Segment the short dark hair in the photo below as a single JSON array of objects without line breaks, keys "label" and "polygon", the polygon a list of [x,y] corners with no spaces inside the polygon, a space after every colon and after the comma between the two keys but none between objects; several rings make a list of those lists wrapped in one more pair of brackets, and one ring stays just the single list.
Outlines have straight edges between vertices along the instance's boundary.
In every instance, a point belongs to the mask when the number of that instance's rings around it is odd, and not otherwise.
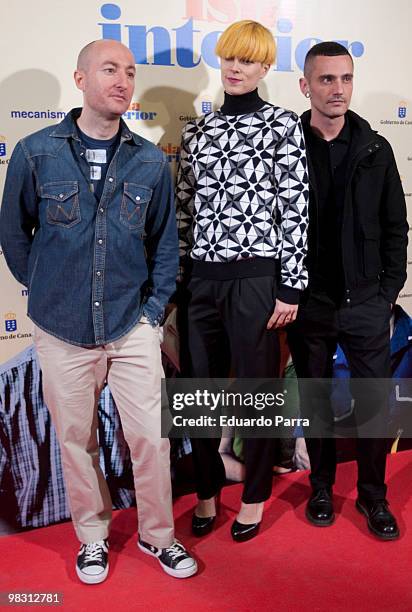
[{"label": "short dark hair", "polygon": [[308,71],[308,67],[313,59],[320,56],[330,56],[328,57],[337,56],[348,55],[353,61],[352,57],[347,48],[341,44],[333,41],[327,41],[316,44],[311,48],[306,55],[304,65],[304,73],[306,77]]}]

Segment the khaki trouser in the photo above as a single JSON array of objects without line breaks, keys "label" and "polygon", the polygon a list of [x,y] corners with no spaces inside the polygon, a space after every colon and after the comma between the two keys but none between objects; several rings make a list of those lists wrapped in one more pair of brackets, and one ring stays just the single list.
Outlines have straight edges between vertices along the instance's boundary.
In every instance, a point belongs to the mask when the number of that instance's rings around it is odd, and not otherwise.
[{"label": "khaki trouser", "polygon": [[158,547],[167,547],[173,542],[174,534],[170,472],[169,440],[160,438],[161,398],[161,385],[162,371],[158,329],[152,327],[144,316],[133,330],[117,341],[92,348],[79,347],[60,340],[35,326],[34,338],[43,377],[43,394],[54,424],[60,445],[64,475],[74,527],[79,540],[85,544],[108,537],[111,518],[112,504],[108,488],[99,464],[99,453],[97,433],[97,405],[99,396],[106,378],[118,409],[125,438],[130,448],[139,521],[139,533],[142,539]]}]

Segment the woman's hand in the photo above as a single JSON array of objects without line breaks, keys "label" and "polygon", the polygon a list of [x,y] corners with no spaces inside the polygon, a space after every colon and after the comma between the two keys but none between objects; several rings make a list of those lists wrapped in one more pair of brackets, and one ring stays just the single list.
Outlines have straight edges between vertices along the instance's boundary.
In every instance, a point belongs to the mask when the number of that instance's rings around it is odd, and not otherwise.
[{"label": "woman's hand", "polygon": [[275,308],[271,317],[268,322],[267,327],[268,330],[274,328],[282,327],[292,322],[296,319],[298,308],[298,304],[288,304],[281,301],[278,298],[275,303]]}]

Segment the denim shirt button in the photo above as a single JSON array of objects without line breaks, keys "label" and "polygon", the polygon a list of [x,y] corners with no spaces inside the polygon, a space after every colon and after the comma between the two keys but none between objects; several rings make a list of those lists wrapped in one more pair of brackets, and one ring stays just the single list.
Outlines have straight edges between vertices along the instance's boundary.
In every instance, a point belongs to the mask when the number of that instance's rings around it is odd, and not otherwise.
[{"label": "denim shirt button", "polygon": [[101,276],[101,272],[99,271],[97,271],[96,274],[99,278]]},{"label": "denim shirt button", "polygon": [[63,199],[64,198],[64,194],[62,193],[60,193],[59,196],[60,199]]},{"label": "denim shirt button", "polygon": [[94,303],[95,307],[99,307],[100,306],[100,302],[97,301]]},{"label": "denim shirt button", "polygon": [[136,196],[136,199],[135,197],[136,201],[140,201],[141,197],[140,196]]},{"label": "denim shirt button", "polygon": [[109,182],[113,182],[114,181],[113,177],[110,177],[108,178]]},{"label": "denim shirt button", "polygon": [[101,239],[99,239],[98,242],[99,245],[103,244],[103,240]]},{"label": "denim shirt button", "polygon": [[105,212],[104,211],[104,208],[100,208],[99,211],[101,213]]}]

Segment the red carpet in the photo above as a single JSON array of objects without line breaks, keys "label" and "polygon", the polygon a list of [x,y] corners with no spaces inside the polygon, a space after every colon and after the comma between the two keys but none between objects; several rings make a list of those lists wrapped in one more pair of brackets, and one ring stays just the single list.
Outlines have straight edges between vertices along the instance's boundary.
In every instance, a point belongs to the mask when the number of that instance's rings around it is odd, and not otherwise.
[{"label": "red carpet", "polygon": [[197,556],[200,570],[198,575],[185,581],[167,577],[154,559],[140,553],[135,546],[136,534],[135,509],[115,513],[111,536],[111,569],[107,581],[100,585],[90,586],[79,584],[74,569],[74,559],[78,546],[70,523],[0,538],[0,591],[62,592],[65,598],[61,609],[79,612],[83,611],[184,610],[242,612],[260,610],[305,611],[412,611],[412,506],[410,502],[412,486],[412,451],[390,455],[388,469],[389,500],[400,524],[401,538],[393,542],[379,542],[367,530],[365,519],[355,509],[355,467],[353,463],[340,465],[335,489],[336,523],[328,528],[311,527],[304,518],[305,501],[309,492],[306,473],[297,473],[275,479],[272,498],[267,502],[262,531],[255,540],[240,545],[231,541],[229,529],[239,503],[240,485],[225,488],[222,496],[223,508],[214,532],[200,541],[191,537],[189,527],[194,500],[193,494],[176,500],[175,509],[177,534]]}]

